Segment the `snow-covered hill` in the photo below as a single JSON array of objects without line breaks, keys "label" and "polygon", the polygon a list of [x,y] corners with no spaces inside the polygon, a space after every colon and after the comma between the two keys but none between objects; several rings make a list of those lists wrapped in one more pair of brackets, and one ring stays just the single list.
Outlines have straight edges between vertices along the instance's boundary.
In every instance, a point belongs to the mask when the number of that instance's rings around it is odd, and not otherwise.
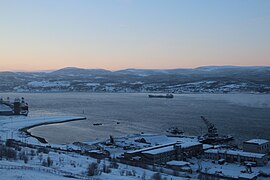
[{"label": "snow-covered hill", "polygon": [[0,72],[0,76],[1,80],[0,85],[0,91],[5,92],[48,92],[63,91],[67,92],[71,91],[86,92],[160,92],[183,93],[223,93],[238,92],[261,93],[270,93],[270,66],[205,66],[192,69],[191,68],[165,69],[128,69],[115,71],[111,71],[102,69],[90,69],[74,68],[70,67],[51,72]]}]

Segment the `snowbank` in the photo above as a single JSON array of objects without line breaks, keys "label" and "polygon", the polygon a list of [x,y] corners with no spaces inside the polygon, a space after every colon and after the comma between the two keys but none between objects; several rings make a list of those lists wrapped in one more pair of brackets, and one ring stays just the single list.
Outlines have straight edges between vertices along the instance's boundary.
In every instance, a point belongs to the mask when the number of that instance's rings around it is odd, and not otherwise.
[{"label": "snowbank", "polygon": [[46,124],[60,123],[64,122],[80,120],[84,120],[85,118],[84,117],[62,116],[50,116],[52,117],[46,116],[34,117],[14,116],[0,116],[0,128],[1,126],[0,133],[0,139],[4,140],[7,139],[11,138],[13,139],[22,141],[23,140],[29,142],[27,143],[35,144],[39,144],[38,140],[35,138],[31,136],[26,136],[28,135],[21,130],[26,130],[33,127]]}]

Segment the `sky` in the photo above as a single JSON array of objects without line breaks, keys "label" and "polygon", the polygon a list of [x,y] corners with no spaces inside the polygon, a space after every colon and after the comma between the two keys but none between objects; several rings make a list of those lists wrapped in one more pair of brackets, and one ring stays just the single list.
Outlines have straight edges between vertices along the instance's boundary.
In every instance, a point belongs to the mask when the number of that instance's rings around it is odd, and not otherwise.
[{"label": "sky", "polygon": [[31,71],[57,69],[65,67],[100,68],[115,70],[129,68],[149,68],[154,69],[189,68],[212,65],[270,66],[270,0],[264,0],[0,0],[0,71],[17,70]]}]

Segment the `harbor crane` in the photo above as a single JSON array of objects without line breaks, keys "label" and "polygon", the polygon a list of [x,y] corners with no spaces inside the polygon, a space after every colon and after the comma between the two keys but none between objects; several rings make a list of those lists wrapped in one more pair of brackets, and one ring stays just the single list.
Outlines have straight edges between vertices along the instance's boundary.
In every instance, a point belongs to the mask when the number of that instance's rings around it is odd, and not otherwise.
[{"label": "harbor crane", "polygon": [[207,126],[207,135],[206,133],[203,137],[203,140],[201,142],[207,143],[210,144],[215,144],[228,142],[234,139],[233,136],[229,135],[218,135],[218,133],[217,129],[213,123],[208,120],[203,116],[201,116],[201,118],[206,126]]},{"label": "harbor crane", "polygon": [[218,137],[218,134],[217,129],[213,123],[212,123],[207,119],[203,116],[201,116],[201,118],[207,127],[208,132],[207,135],[209,138],[213,138]]}]

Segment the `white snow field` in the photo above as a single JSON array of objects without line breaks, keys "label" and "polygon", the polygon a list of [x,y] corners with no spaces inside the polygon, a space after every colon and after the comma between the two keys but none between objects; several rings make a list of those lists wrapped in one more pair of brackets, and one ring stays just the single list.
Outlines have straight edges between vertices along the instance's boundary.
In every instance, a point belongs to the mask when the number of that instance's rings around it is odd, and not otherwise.
[{"label": "white snow field", "polygon": [[[0,180],[13,180],[18,179],[22,180],[35,179],[57,179],[61,180],[74,178],[81,179],[105,179],[109,180],[114,179],[120,180],[139,179],[151,179],[151,178],[155,172],[136,167],[125,165],[118,162],[119,168],[111,168],[111,172],[107,173],[101,172],[103,167],[111,163],[107,160],[101,160],[98,164],[98,168],[101,173],[95,176],[87,177],[87,169],[90,163],[97,162],[97,159],[96,159],[73,152],[69,152],[61,150],[51,149],[47,153],[43,152],[38,152],[38,147],[46,147],[48,144],[41,144],[36,138],[26,135],[20,129],[27,127],[49,123],[59,123],[74,120],[80,120],[85,118],[83,117],[61,116],[28,117],[18,116],[0,116],[0,145],[7,139],[13,139],[21,141],[34,146],[30,147],[20,146],[21,149],[17,152],[18,154],[22,152],[28,156],[28,161],[20,160],[19,158],[10,160],[4,158],[0,158]],[[58,147],[65,149],[71,147],[76,150],[77,147],[73,145],[65,145],[49,144],[49,146],[52,147]],[[186,178],[177,177],[161,173],[162,177],[169,179],[181,180]],[[54,162],[50,167],[43,165],[43,162],[49,158]]]}]

